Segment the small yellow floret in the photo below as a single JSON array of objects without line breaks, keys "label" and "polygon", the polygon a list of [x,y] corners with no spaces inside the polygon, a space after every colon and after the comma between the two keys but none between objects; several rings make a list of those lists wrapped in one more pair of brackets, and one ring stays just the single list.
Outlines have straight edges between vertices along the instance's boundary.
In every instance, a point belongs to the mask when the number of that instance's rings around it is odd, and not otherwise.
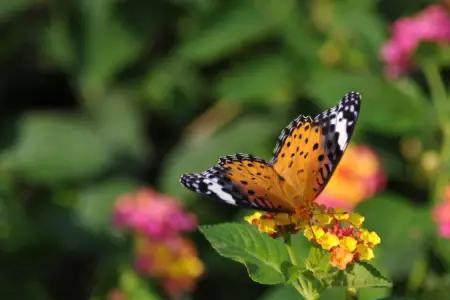
[{"label": "small yellow floret", "polygon": [[353,225],[357,227],[360,227],[363,223],[365,219],[363,216],[357,213],[351,213],[348,219],[349,222]]},{"label": "small yellow floret", "polygon": [[259,221],[263,214],[261,212],[257,211],[252,214],[245,217],[244,216],[244,220],[250,224],[254,224],[255,221]]},{"label": "small yellow floret", "polygon": [[339,245],[339,238],[334,234],[327,232],[320,238],[317,241],[322,248],[326,250],[329,250],[334,247],[338,245]]},{"label": "small yellow floret", "polygon": [[322,226],[330,224],[332,220],[332,217],[330,215],[324,214],[319,214],[315,216],[314,217],[315,221],[316,221]]},{"label": "small yellow floret", "polygon": [[269,234],[276,233],[276,223],[274,219],[260,219],[259,222],[258,227],[261,232],[264,232]]},{"label": "small yellow floret", "polygon": [[339,208],[334,210],[334,218],[337,220],[347,220],[349,218],[350,214],[344,210]]},{"label": "small yellow floret", "polygon": [[321,238],[325,233],[324,230],[320,227],[316,225],[311,225],[313,226],[309,226],[304,229],[304,235],[308,240],[317,239]]},{"label": "small yellow floret", "polygon": [[359,255],[359,259],[364,260],[370,260],[374,258],[374,253],[372,249],[364,245],[361,245],[361,244],[357,246],[356,250]]},{"label": "small yellow floret", "polygon": [[371,232],[365,230],[361,232],[361,239],[367,243],[372,245],[374,246],[380,243],[381,241],[381,239],[377,233],[373,231]]},{"label": "small yellow floret", "polygon": [[356,249],[357,241],[356,239],[350,236],[345,236],[347,237],[342,238],[340,242],[341,247],[342,247],[349,251],[349,252],[353,252]]}]

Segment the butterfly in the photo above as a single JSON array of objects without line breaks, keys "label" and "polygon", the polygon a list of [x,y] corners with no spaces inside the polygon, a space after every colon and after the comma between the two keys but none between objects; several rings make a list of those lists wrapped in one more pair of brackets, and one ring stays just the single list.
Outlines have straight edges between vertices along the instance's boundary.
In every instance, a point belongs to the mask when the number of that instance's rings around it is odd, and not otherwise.
[{"label": "butterfly", "polygon": [[348,144],[354,130],[360,109],[361,95],[357,92],[349,92],[343,96],[337,105],[326,110],[314,117],[300,115],[283,129],[279,137],[271,160],[267,161],[249,154],[239,154],[225,156],[220,158],[218,164],[203,172],[182,175],[180,181],[185,187],[198,193],[206,195],[231,205],[272,212],[279,212],[294,213],[311,206],[317,197],[325,187],[337,166]]}]

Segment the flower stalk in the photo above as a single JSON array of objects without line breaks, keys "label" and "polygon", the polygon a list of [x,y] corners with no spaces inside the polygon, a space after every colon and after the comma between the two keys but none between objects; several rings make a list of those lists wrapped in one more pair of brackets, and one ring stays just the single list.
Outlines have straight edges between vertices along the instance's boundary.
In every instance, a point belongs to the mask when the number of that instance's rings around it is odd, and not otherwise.
[{"label": "flower stalk", "polygon": [[440,152],[440,169],[437,173],[437,177],[432,187],[432,197],[435,203],[440,200],[445,187],[450,180],[449,174],[450,166],[450,116],[449,118],[450,104],[444,83],[440,74],[438,64],[432,60],[428,60],[422,64],[423,71],[429,87],[431,95],[431,99],[434,107],[435,112],[437,115],[442,137],[442,142]]}]

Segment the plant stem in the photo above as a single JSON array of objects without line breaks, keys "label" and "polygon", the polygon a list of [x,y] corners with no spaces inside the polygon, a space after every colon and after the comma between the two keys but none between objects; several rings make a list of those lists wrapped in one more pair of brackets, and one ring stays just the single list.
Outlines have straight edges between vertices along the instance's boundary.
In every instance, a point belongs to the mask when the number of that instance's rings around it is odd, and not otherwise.
[{"label": "plant stem", "polygon": [[442,135],[442,142],[440,152],[440,168],[437,173],[437,177],[432,188],[432,198],[435,203],[441,200],[444,189],[450,180],[450,111],[450,105],[445,86],[439,71],[438,65],[431,61],[423,63],[423,69],[430,91],[434,109],[438,117],[439,124]]},{"label": "plant stem", "polygon": [[[299,277],[295,280],[293,280],[292,285],[304,299],[309,300],[315,300],[319,299],[319,294],[315,288],[314,290],[313,284],[306,278],[299,273]],[[291,241],[291,237],[288,233],[284,237],[285,243],[290,260],[293,265],[298,266],[298,263],[292,247]]]}]

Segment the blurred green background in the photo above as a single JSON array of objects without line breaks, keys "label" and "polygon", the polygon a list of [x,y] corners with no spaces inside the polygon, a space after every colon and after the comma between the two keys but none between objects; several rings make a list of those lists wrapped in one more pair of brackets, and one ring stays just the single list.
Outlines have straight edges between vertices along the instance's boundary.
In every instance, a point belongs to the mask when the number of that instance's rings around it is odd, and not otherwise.
[{"label": "blurred green background", "polygon": [[[344,93],[353,90],[362,92],[364,102],[353,141],[369,145],[379,154],[388,178],[386,191],[360,205],[357,210],[365,214],[368,227],[378,231],[382,239],[375,264],[395,281],[393,290],[363,291],[362,299],[377,299],[391,294],[402,299],[448,299],[450,287],[450,246],[448,241],[437,237],[430,210],[433,202],[434,171],[423,157],[431,157],[440,147],[439,128],[428,100],[428,90],[423,74],[417,70],[399,80],[391,81],[384,78],[379,49],[389,36],[389,24],[398,18],[415,12],[436,1],[318,0],[300,1],[286,0],[1,0],[0,9],[0,299],[104,299],[111,289],[130,284],[149,291],[156,289],[151,281],[130,275],[132,264],[132,246],[129,239],[114,228],[111,221],[112,207],[117,195],[147,184],[165,193],[175,195],[198,217],[201,225],[241,219],[244,212],[197,196],[182,187],[177,180],[182,173],[202,170],[214,164],[219,156],[242,151],[269,158],[278,133],[292,119],[301,113],[313,115],[336,103]],[[289,289],[264,287],[251,282],[242,266],[218,256],[197,232],[193,237],[206,266],[206,273],[189,299],[295,299]],[[341,299],[340,291],[331,291],[323,299]],[[158,299],[150,293],[129,299]],[[448,67],[442,72],[447,83],[450,77]]]}]

